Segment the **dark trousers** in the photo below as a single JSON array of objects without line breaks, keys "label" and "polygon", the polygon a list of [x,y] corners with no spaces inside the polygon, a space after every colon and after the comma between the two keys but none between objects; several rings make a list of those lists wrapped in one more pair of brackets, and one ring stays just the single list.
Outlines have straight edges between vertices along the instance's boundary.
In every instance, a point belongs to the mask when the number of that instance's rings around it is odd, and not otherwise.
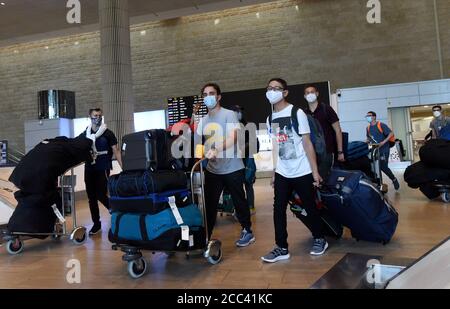
[{"label": "dark trousers", "polygon": [[396,177],[388,166],[389,155],[383,154],[385,155],[381,155],[380,160],[380,167],[383,173],[384,172],[392,181],[396,179]]},{"label": "dark trousers", "polygon": [[103,171],[89,170],[85,170],[85,178],[86,192],[88,197],[90,210],[93,223],[96,224],[100,224],[100,218],[98,202],[99,200],[109,211],[110,207],[109,204],[109,200],[107,192],[107,187],[110,170]]},{"label": "dark trousers", "polygon": [[302,201],[304,208],[312,220],[312,233],[314,238],[323,238],[323,223],[315,204],[315,200],[312,174],[307,175],[297,178],[287,178],[275,173],[274,194],[274,211],[273,215],[275,230],[275,239],[277,246],[287,249],[288,245],[287,240],[288,236],[287,229],[287,214],[286,214],[288,202],[292,197],[292,192],[295,191],[299,196]]},{"label": "dark trousers", "polygon": [[254,189],[254,183],[251,183],[245,182],[245,190],[246,194],[247,204],[249,208],[254,208],[255,204]]},{"label": "dark trousers", "polygon": [[235,207],[236,215],[242,227],[249,231],[251,231],[250,211],[245,197],[244,186],[245,174],[244,169],[232,173],[223,175],[215,174],[205,170],[205,193],[206,213],[209,237],[211,237],[216,220],[217,214],[217,208],[222,191],[225,189],[230,193],[233,203]]}]

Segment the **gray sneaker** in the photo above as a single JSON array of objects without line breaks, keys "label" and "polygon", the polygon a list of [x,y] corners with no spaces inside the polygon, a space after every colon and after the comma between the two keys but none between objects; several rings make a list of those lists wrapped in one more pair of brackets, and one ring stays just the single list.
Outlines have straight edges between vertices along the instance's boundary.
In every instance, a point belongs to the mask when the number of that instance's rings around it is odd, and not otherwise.
[{"label": "gray sneaker", "polygon": [[240,236],[240,239],[236,241],[236,246],[240,247],[244,247],[249,246],[251,243],[255,242],[255,238],[253,234],[245,229],[243,229]]},{"label": "gray sneaker", "polygon": [[277,246],[273,249],[273,250],[266,255],[260,258],[265,262],[270,263],[274,263],[281,260],[286,260],[290,258],[289,250],[281,248]]},{"label": "gray sneaker", "polygon": [[315,256],[319,256],[323,254],[324,254],[328,247],[328,243],[327,242],[324,238],[319,238],[321,239],[314,239],[314,241],[310,254]]}]

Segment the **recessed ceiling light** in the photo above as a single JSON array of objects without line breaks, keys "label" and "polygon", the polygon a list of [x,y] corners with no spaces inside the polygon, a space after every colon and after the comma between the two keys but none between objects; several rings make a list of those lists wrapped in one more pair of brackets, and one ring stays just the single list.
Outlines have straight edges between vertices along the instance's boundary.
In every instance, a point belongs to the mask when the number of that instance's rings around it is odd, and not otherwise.
[{"label": "recessed ceiling light", "polygon": [[215,19],[214,24],[217,25],[220,23],[220,19]]},{"label": "recessed ceiling light", "polygon": [[140,35],[142,36],[146,35],[146,30],[142,30],[141,32],[140,30]]},{"label": "recessed ceiling light", "polygon": [[79,41],[75,41],[77,42],[74,42],[74,45],[79,45]]},{"label": "recessed ceiling light", "polygon": [[14,50],[15,55],[16,54],[20,52],[18,50]]},{"label": "recessed ceiling light", "polygon": [[422,107],[424,108],[429,108],[429,106],[427,105],[425,106]]},{"label": "recessed ceiling light", "polygon": [[5,6],[7,4],[5,2],[1,2],[0,5]]},{"label": "recessed ceiling light", "polygon": [[260,13],[258,11],[256,14],[257,19],[258,18],[260,18]]},{"label": "recessed ceiling light", "polygon": [[298,12],[299,10],[299,5],[296,5],[295,8]]},{"label": "recessed ceiling light", "polygon": [[47,50],[49,49],[49,46],[47,46],[43,47]]}]

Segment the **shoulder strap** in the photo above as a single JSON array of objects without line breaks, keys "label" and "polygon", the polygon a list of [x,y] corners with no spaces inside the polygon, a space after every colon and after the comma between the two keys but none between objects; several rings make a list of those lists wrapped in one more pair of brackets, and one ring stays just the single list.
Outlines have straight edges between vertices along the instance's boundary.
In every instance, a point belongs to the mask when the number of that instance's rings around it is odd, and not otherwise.
[{"label": "shoulder strap", "polygon": [[384,134],[381,123],[379,120],[377,123],[377,127],[380,133],[382,133],[384,136]]},{"label": "shoulder strap", "polygon": [[297,135],[301,136],[301,134],[299,134],[299,130],[298,113],[299,109],[298,107],[293,105],[291,113],[291,125],[293,129],[297,134]]}]

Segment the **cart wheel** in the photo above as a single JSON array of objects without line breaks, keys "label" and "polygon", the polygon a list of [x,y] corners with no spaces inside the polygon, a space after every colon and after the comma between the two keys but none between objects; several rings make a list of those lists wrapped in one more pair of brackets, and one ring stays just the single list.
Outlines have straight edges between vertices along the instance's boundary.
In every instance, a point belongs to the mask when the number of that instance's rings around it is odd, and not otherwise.
[{"label": "cart wheel", "polygon": [[215,265],[219,263],[221,261],[222,257],[222,252],[221,248],[219,248],[217,254],[213,256],[209,256],[208,255],[207,260],[210,264]]},{"label": "cart wheel", "polygon": [[78,235],[73,238],[72,240],[75,245],[81,245],[85,243],[87,239],[86,234],[86,233],[81,234],[83,235]]},{"label": "cart wheel", "polygon": [[446,203],[450,203],[450,193],[448,192],[443,192],[441,195],[442,200]]},{"label": "cart wheel", "polygon": [[128,272],[131,277],[135,279],[137,279],[143,276],[145,273],[147,269],[147,264],[144,258],[141,258],[136,260],[130,261],[128,263]]},{"label": "cart wheel", "polygon": [[54,234],[53,236],[52,234],[52,239],[56,241],[61,239],[61,236],[59,235]]},{"label": "cart wheel", "polygon": [[8,253],[12,255],[16,255],[21,253],[23,251],[24,247],[24,246],[23,242],[20,239],[16,238],[18,239],[8,240],[6,248]]}]

